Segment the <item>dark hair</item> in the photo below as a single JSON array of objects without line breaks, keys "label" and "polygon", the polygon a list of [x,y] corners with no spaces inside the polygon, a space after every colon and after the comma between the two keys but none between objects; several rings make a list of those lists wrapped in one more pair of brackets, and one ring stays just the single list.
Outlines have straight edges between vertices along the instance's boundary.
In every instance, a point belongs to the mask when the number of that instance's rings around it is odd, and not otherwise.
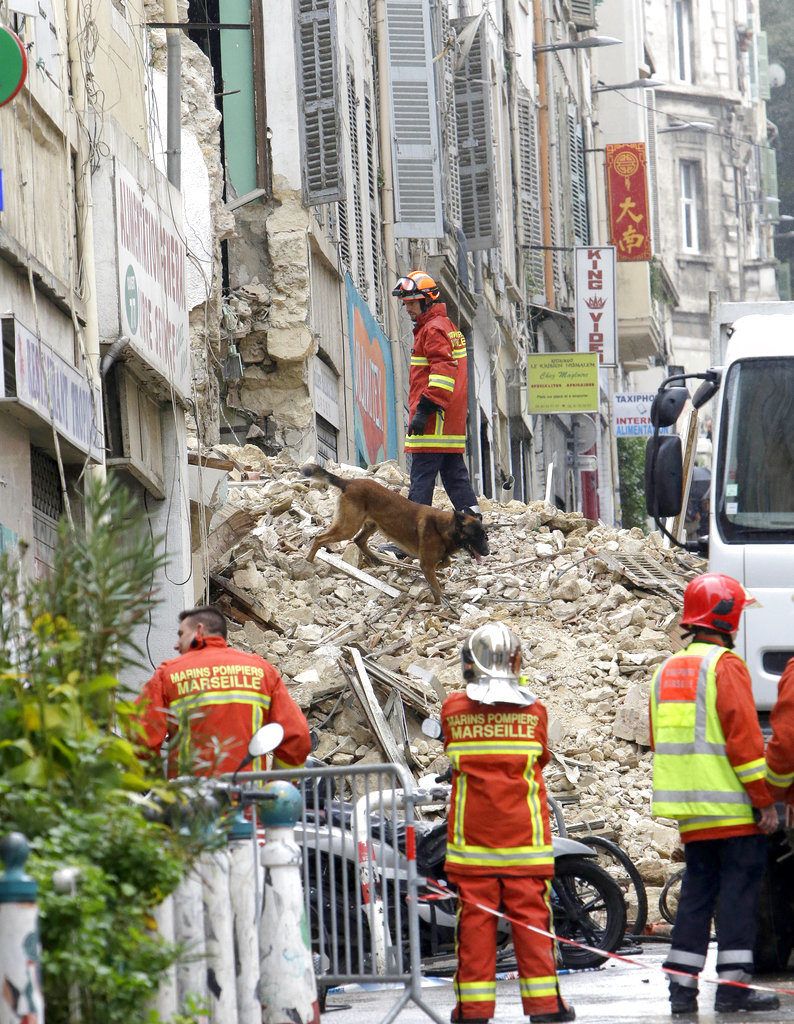
[{"label": "dark hair", "polygon": [[180,612],[178,618],[179,622],[189,619],[193,619],[204,626],[208,635],[217,635],[226,639],[228,634],[226,618],[215,606],[206,606],[200,606]]}]

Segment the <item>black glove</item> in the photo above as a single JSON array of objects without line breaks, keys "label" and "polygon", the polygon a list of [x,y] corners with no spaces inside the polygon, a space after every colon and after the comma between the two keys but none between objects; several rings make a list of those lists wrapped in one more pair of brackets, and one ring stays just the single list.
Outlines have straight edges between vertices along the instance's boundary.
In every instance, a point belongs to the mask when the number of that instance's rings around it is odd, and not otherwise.
[{"label": "black glove", "polygon": [[420,399],[416,410],[408,426],[408,435],[411,436],[423,433],[430,415],[438,411],[439,407],[424,395]]}]

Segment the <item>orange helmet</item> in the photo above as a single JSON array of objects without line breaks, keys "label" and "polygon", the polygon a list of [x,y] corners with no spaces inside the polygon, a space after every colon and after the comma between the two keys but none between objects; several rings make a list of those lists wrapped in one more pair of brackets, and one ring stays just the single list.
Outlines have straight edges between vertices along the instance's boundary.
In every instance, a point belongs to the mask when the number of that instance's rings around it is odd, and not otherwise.
[{"label": "orange helmet", "polygon": [[406,276],[400,278],[391,294],[404,301],[408,301],[425,299],[431,303],[437,302],[440,297],[440,291],[435,280],[423,271],[413,270]]},{"label": "orange helmet", "polygon": [[741,615],[745,607],[754,603],[756,599],[735,579],[727,575],[716,573],[707,573],[695,578],[687,585],[684,595],[684,603],[681,626],[701,627],[727,633],[735,633],[738,629]]}]

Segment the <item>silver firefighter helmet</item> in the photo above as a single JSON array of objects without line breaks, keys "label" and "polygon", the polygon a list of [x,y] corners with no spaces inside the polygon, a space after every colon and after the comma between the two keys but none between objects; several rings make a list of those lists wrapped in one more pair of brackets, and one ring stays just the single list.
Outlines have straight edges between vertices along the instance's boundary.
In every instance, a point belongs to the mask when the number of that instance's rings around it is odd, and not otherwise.
[{"label": "silver firefighter helmet", "polygon": [[530,691],[520,686],[520,671],[522,656],[521,640],[506,626],[499,622],[489,622],[477,628],[464,643],[461,652],[461,662],[464,680],[467,684],[466,692],[470,699],[484,704],[507,703],[526,705],[532,704],[536,698]]}]

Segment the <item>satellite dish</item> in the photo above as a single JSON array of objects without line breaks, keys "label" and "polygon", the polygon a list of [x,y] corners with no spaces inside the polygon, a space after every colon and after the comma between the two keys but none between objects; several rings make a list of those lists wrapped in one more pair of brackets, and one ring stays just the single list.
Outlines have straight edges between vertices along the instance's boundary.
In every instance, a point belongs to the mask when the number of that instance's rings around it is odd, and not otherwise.
[{"label": "satellite dish", "polygon": [[590,450],[597,443],[597,430],[595,422],[591,416],[584,414],[578,414],[576,417],[576,446],[577,454],[582,454]]},{"label": "satellite dish", "polygon": [[776,62],[769,64],[768,77],[770,88],[779,88],[785,85],[786,79],[786,73],[785,68],[780,64]]}]

